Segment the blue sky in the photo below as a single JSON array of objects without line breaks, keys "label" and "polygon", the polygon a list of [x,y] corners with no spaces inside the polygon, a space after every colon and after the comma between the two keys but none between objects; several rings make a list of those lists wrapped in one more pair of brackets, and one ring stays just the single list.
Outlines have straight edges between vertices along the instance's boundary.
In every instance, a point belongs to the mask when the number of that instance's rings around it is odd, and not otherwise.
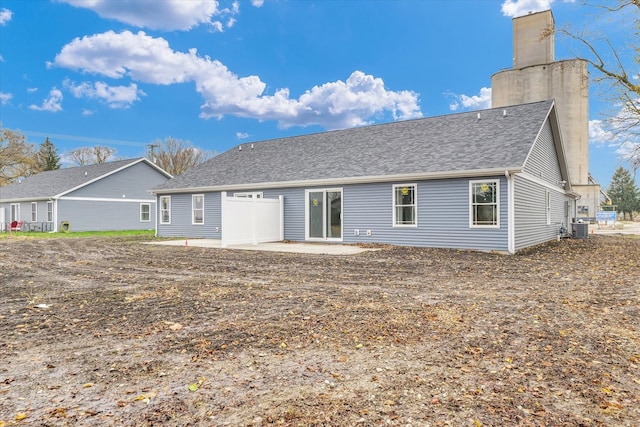
[{"label": "blue sky", "polygon": [[[490,107],[491,75],[512,65],[512,17],[551,8],[557,25],[606,32],[614,44],[629,40],[633,32],[632,23],[611,15],[577,1],[551,0],[219,0],[1,0],[0,5],[0,121],[3,127],[21,131],[31,143],[39,144],[48,136],[61,153],[80,146],[107,145],[116,149],[118,158],[143,156],[146,144],[169,137],[190,141],[195,147],[222,152],[240,143],[348,127],[450,113]],[[605,187],[614,171],[622,163],[618,152],[634,142],[613,139],[599,124],[604,114],[615,114],[615,107],[601,98],[597,85],[591,83],[591,173]],[[556,59],[574,58],[576,45],[556,36]]]}]

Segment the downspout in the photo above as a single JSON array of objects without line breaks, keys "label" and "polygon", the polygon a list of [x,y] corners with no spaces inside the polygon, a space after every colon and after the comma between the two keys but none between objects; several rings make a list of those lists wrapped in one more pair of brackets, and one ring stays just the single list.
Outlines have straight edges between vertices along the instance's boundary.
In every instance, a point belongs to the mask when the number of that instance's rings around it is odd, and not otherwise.
[{"label": "downspout", "polygon": [[58,222],[57,224],[58,216],[58,199],[56,196],[53,200],[53,221],[54,223],[53,232],[56,233],[58,232]]},{"label": "downspout", "polygon": [[158,228],[159,208],[160,204],[159,197],[161,197],[157,194],[155,194],[155,208],[154,223],[155,233],[155,237],[158,237]]},{"label": "downspout", "polygon": [[508,251],[511,255],[515,253],[515,212],[514,189],[514,176],[507,170],[505,170],[505,175],[507,182],[507,194],[508,224]]}]

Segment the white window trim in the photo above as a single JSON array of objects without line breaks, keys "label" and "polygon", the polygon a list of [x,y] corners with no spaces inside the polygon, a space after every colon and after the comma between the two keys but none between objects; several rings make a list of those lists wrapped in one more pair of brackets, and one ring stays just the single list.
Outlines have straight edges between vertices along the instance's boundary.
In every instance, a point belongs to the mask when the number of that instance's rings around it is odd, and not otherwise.
[{"label": "white window trim", "polygon": [[[140,203],[140,222],[151,222],[151,204],[149,203]],[[143,219],[142,214],[143,216],[143,212],[142,208],[143,206],[147,206],[148,208],[148,219]]]},{"label": "white window trim", "polygon": [[[159,204],[159,208],[158,210],[160,218],[160,224],[171,224],[171,196],[160,196]],[[167,210],[163,209],[163,199],[168,199],[168,204],[167,202],[168,207]],[[164,211],[168,211],[168,221],[164,221],[163,219],[164,219],[163,213]]]},{"label": "white window trim", "polygon": [[[31,202],[31,215],[30,213],[31,218],[31,222],[37,222],[37,217],[38,219],[37,212],[37,202]],[[34,218],[35,215],[35,220]]]},{"label": "white window trim", "polygon": [[[205,201],[205,199],[204,194],[192,194],[192,225],[204,225]],[[197,210],[202,210],[202,221],[200,222],[196,222],[196,218],[195,211],[196,213],[195,203],[196,197],[201,197],[202,199],[202,208]]]},{"label": "white window trim", "polygon": [[53,222],[54,210],[54,205],[53,201],[47,201],[47,222]]},{"label": "white window trim", "polygon": [[[20,221],[21,219],[21,214],[20,203],[11,203],[10,206],[9,217],[11,221]],[[15,217],[12,217],[12,211],[15,212]]]},{"label": "white window trim", "polygon": [[[500,227],[501,209],[500,204],[501,206],[500,179],[483,179],[481,180],[470,180],[469,183],[469,228],[494,229],[499,229]],[[473,184],[478,184],[480,183],[487,183],[489,184],[494,183],[496,186],[496,199],[495,203],[496,207],[496,224],[487,225],[485,224],[474,224],[474,216],[473,189]]]},{"label": "white window trim", "polygon": [[[418,228],[418,192],[417,183],[404,183],[402,184],[394,184],[392,187],[392,227],[397,228]],[[396,224],[396,208],[397,207],[395,198],[396,196],[396,189],[400,187],[414,187],[414,202],[413,206],[414,210],[414,224]]]}]

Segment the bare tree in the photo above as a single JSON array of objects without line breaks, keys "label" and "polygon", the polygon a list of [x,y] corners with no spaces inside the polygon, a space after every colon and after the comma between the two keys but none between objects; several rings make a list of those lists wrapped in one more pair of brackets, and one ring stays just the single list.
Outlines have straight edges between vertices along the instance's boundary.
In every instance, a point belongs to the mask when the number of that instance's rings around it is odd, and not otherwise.
[{"label": "bare tree", "polygon": [[106,146],[93,146],[94,163],[101,164],[106,162],[115,154],[116,150],[110,147]]},{"label": "bare tree", "polygon": [[36,172],[35,156],[34,145],[27,143],[25,136],[19,132],[4,128],[0,127],[0,186],[5,186],[15,181],[19,178],[29,176]]},{"label": "bare tree", "polygon": [[[606,121],[608,131],[619,141],[624,145],[621,155],[636,169],[640,164],[640,143],[638,139],[640,135],[640,86],[638,82],[640,75],[636,72],[630,73],[625,60],[633,56],[633,65],[640,63],[640,42],[638,38],[640,31],[640,0],[619,0],[615,5],[597,6],[607,13],[615,13],[626,18],[628,13],[636,30],[628,38],[628,45],[620,46],[614,46],[610,39],[604,35],[590,34],[584,31],[580,32],[568,27],[561,28],[557,31],[569,39],[576,41],[584,49],[577,56],[586,61],[597,72],[593,80],[601,85],[602,89],[616,110]],[[632,52],[624,52],[624,48],[630,48]]]},{"label": "bare tree", "polygon": [[68,152],[68,156],[72,162],[80,166],[92,164],[101,164],[107,162],[115,154],[116,150],[107,146],[96,146],[92,147],[78,147]]},{"label": "bare tree", "polygon": [[191,169],[212,157],[214,153],[210,151],[206,151],[192,146],[190,142],[170,137],[166,137],[163,141],[157,140],[147,146],[146,155],[150,160],[167,172],[174,176],[179,175]]},{"label": "bare tree", "polygon": [[91,147],[78,147],[68,152],[68,156],[71,161],[76,164],[80,166],[88,165],[93,163],[92,161],[93,153]]}]

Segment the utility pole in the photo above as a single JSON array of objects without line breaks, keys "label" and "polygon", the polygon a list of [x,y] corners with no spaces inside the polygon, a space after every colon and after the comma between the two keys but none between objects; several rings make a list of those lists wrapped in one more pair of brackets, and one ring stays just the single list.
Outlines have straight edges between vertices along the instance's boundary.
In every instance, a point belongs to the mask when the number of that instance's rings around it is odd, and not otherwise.
[{"label": "utility pole", "polygon": [[159,144],[150,143],[152,144],[147,144],[148,149],[149,147],[150,156],[151,154],[151,159],[154,164],[156,164],[156,160],[154,150],[157,147],[159,147]]}]

